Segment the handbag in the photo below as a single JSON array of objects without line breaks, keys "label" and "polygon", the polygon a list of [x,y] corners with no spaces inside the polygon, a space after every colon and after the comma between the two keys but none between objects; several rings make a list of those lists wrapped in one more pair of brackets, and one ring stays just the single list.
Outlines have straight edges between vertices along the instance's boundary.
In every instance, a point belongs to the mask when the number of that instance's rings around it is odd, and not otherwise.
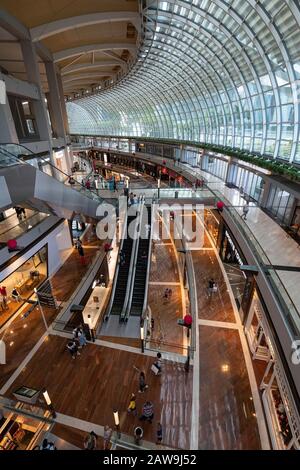
[{"label": "handbag", "polygon": [[159,372],[159,371],[158,367],[154,364],[152,364],[151,369],[151,370],[156,376]]}]

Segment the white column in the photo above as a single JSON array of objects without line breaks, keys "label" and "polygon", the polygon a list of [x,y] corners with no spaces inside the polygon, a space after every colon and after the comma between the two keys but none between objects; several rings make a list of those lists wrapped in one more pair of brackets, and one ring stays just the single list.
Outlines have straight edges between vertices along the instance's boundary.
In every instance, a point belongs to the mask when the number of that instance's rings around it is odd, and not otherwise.
[{"label": "white column", "polygon": [[15,125],[9,104],[7,94],[5,103],[0,103],[0,143],[19,143],[19,141],[16,130]]}]

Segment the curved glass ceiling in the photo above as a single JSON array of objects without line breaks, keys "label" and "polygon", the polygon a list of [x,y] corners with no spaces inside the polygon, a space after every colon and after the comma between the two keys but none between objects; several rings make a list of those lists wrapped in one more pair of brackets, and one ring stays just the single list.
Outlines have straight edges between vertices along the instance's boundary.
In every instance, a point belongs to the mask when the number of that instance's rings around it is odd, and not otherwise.
[{"label": "curved glass ceiling", "polygon": [[178,139],[232,146],[300,163],[299,116],[300,82],[300,8],[298,0],[175,0],[161,1],[145,0],[144,4],[144,38],[137,62],[126,77],[110,89],[67,103],[71,133],[94,135],[142,136],[146,137]]}]

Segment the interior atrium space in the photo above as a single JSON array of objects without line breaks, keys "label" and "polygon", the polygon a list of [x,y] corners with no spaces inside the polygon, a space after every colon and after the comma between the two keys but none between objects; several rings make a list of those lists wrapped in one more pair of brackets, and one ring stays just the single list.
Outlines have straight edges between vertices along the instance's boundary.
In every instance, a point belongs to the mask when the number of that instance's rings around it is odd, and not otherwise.
[{"label": "interior atrium space", "polygon": [[[61,464],[68,454],[59,451],[98,450],[83,456],[81,461],[135,466],[149,458],[155,464],[187,465],[203,461],[202,450],[250,451],[253,459],[264,451],[300,451],[300,2],[294,0],[0,0],[0,455],[13,462],[18,454],[1,451],[51,450]],[[284,452],[284,458],[295,458],[295,452]],[[43,454],[35,453],[37,459],[47,462]]]}]

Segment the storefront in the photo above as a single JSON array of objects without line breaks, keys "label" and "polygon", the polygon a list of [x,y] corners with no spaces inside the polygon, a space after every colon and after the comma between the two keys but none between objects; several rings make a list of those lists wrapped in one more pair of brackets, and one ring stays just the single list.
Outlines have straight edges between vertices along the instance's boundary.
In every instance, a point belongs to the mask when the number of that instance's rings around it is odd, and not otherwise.
[{"label": "storefront", "polygon": [[247,309],[252,293],[252,289],[254,282],[253,275],[246,275],[245,272],[240,269],[240,266],[247,264],[245,259],[232,234],[229,229],[223,226],[219,254],[225,268],[229,282],[231,286],[235,301],[241,317],[242,323],[247,313]]},{"label": "storefront", "polygon": [[220,216],[217,210],[212,210],[204,209],[204,217],[205,227],[206,229],[209,233],[215,246],[218,246],[218,242],[220,230]]},{"label": "storefront", "polygon": [[34,450],[38,448],[45,435],[51,428],[53,424],[53,420],[51,420],[49,411],[40,407],[31,405],[26,403],[18,402],[12,400],[1,398],[0,415],[0,450]]},{"label": "storefront", "polygon": [[244,194],[254,201],[260,203],[262,199],[264,185],[264,181],[261,175],[253,170],[248,169],[246,163],[240,164],[236,164],[234,163],[230,165],[228,176],[226,183],[232,187],[238,188],[242,194]]},{"label": "storefront", "polygon": [[228,167],[228,158],[224,157],[223,158],[219,157],[213,157],[215,156],[209,154],[205,154],[201,159],[201,168],[202,170],[214,175],[224,181],[226,180],[227,171]]},{"label": "storefront", "polygon": [[300,419],[286,375],[266,318],[265,310],[259,295],[258,291],[255,290],[245,327],[245,333],[251,353],[257,384],[261,392],[261,397],[264,409],[271,442],[273,450],[300,450]]},{"label": "storefront", "polygon": [[0,297],[0,327],[6,323],[26,302],[34,293],[34,289],[38,287],[48,276],[47,245],[46,245],[26,261],[7,277],[0,281],[1,292]]},{"label": "storefront", "polygon": [[295,199],[293,195],[281,188],[276,185],[271,184],[270,189],[266,206],[267,211],[274,217],[285,224],[290,226],[294,208],[295,203]]}]

